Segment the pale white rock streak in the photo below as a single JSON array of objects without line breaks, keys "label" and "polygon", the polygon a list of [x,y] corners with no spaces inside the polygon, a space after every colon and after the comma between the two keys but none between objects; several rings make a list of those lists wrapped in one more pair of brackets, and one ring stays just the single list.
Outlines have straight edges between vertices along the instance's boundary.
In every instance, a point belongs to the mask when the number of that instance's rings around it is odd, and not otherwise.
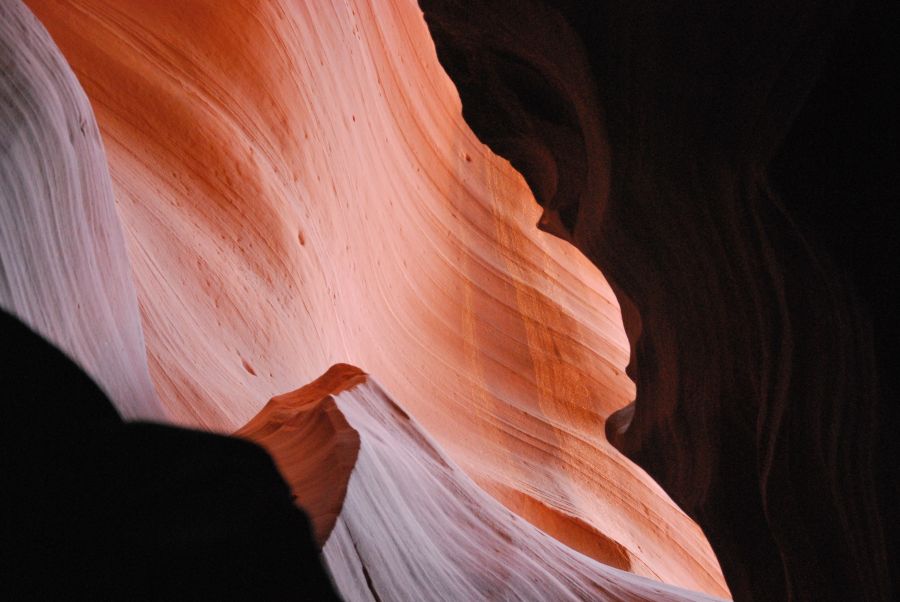
[{"label": "pale white rock streak", "polygon": [[338,407],[360,436],[360,449],[341,514],[322,552],[341,595],[348,601],[444,601],[521,600],[536,601],[603,600],[707,601],[717,598],[667,585],[602,564],[566,546],[515,515],[483,491],[450,460],[412,418],[399,408],[372,378],[334,396]]},{"label": "pale white rock streak", "polygon": [[131,270],[115,204],[105,154],[92,109],[75,75],[42,25],[19,0],[0,1],[0,305],[68,354],[103,388],[124,418],[164,419],[148,370],[146,353]]}]

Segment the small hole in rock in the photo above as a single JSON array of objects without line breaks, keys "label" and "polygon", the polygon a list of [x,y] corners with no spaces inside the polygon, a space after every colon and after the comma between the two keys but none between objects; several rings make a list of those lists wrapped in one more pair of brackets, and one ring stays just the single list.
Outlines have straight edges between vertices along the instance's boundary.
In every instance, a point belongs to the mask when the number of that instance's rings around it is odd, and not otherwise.
[{"label": "small hole in rock", "polygon": [[251,364],[246,360],[242,358],[242,365],[245,370],[250,374],[254,376],[256,376],[256,372],[255,371]]}]

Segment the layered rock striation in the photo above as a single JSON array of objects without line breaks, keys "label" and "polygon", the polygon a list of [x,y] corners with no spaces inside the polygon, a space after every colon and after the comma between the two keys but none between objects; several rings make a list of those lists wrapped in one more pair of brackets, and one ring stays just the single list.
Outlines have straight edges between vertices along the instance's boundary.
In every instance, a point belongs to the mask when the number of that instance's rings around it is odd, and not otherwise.
[{"label": "layered rock striation", "polygon": [[889,600],[896,575],[896,530],[887,530],[897,506],[895,377],[896,327],[889,289],[897,274],[897,171],[878,144],[895,148],[893,103],[884,99],[883,82],[897,79],[886,7],[805,2],[726,6],[716,2],[686,3],[469,2],[422,0],[441,61],[460,90],[465,118],[482,140],[520,169],[545,210],[544,227],[574,244],[604,272],[619,301],[632,352],[628,371],[637,384],[636,401],[608,417],[605,428],[610,441],[649,472],[708,534],[736,600]]},{"label": "layered rock striation", "polygon": [[0,307],[18,317],[77,361],[116,403],[119,411],[129,418],[162,419],[165,415],[147,369],[147,356],[129,260],[115,203],[106,157],[91,106],[75,75],[40,23],[20,2],[3,2],[0,11],[0,139]]},{"label": "layered rock striation", "polygon": [[[608,600],[623,601],[656,600],[682,601],[714,598],[667,585],[602,564],[566,546],[503,507],[473,482],[443,451],[412,417],[399,407],[371,376],[352,366],[341,364],[331,367],[322,377],[297,391],[274,398],[241,434],[259,440],[259,433],[275,425],[278,445],[265,444],[290,482],[294,458],[313,456],[322,443],[304,428],[288,429],[280,425],[309,422],[310,413],[333,423],[340,417],[356,436],[358,453],[340,513],[323,553],[339,593],[347,600]],[[311,481],[321,486],[328,484],[321,473]],[[333,470],[343,475],[337,462]],[[309,509],[315,523],[317,511]]]},{"label": "layered rock striation", "polygon": [[136,285],[152,377],[169,421],[229,433],[250,421],[268,399],[312,380],[334,362],[349,362],[377,375],[396,400],[472,480],[509,509],[590,558],[664,582],[717,595],[727,595],[718,565],[702,533],[647,475],[612,449],[601,434],[606,418],[633,398],[633,386],[623,371],[629,352],[615,298],[595,267],[570,246],[534,229],[540,213],[522,177],[477,140],[461,117],[458,94],[438,63],[420,11],[413,2],[326,4],[283,2],[46,2],[29,2],[77,73],[93,105],[105,146]]}]

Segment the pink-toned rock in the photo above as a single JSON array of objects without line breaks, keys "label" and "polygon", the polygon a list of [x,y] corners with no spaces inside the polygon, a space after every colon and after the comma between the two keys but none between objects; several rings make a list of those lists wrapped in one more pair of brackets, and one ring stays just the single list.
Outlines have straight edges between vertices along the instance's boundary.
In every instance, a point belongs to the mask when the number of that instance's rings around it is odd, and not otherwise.
[{"label": "pink-toned rock", "polygon": [[[346,600],[533,600],[702,601],[714,598],[666,585],[603,564],[566,546],[513,513],[484,492],[444,453],[438,444],[372,378],[353,366],[341,364],[332,367],[320,378],[299,390],[274,398],[239,434],[265,444],[298,493],[298,501],[310,512],[320,534],[321,503],[331,491],[340,490],[343,507],[335,523],[334,512],[326,513],[334,530],[322,549],[336,587]],[[308,428],[312,422],[342,425],[340,429]],[[304,485],[294,485],[296,477],[305,472]],[[333,465],[318,462],[327,455]],[[346,461],[352,456],[352,475]],[[349,446],[339,442],[353,440]]]},{"label": "pink-toned rock", "polygon": [[648,472],[707,533],[735,600],[896,600],[900,493],[896,472],[897,390],[896,349],[900,347],[893,290],[900,267],[896,232],[900,223],[895,159],[886,149],[895,145],[896,100],[888,91],[897,74],[894,5],[876,2],[853,3],[561,2],[554,0],[420,0],[442,64],[458,86],[467,122],[484,142],[519,168],[545,210],[544,227],[576,245],[603,271],[620,302],[632,352],[628,370],[637,385],[635,401],[606,418],[608,440]]},{"label": "pink-toned rock", "polygon": [[701,532],[646,474],[612,448],[602,436],[605,418],[634,398],[634,386],[624,373],[629,351],[615,297],[595,267],[570,246],[535,229],[541,212],[520,175],[480,144],[462,118],[459,96],[439,65],[420,11],[412,0],[392,4],[198,1],[171,3],[100,0],[56,2],[32,0],[28,3],[49,29],[88,92],[101,127],[137,285],[151,372],[170,421],[225,432],[236,430],[260,411],[264,401],[309,381],[336,362],[351,362],[376,375],[458,466],[495,499],[582,553],[643,576],[717,595],[727,595],[718,564]]}]

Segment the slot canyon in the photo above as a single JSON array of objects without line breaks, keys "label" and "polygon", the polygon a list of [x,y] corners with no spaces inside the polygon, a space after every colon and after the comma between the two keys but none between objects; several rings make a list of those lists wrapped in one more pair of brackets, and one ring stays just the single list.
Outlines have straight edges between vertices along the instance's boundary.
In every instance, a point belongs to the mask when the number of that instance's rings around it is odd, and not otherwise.
[{"label": "slot canyon", "polygon": [[404,600],[891,601],[897,589],[896,303],[900,190],[896,160],[896,8],[874,3],[587,2],[576,0],[0,0],[0,310],[2,322],[4,598]]}]

